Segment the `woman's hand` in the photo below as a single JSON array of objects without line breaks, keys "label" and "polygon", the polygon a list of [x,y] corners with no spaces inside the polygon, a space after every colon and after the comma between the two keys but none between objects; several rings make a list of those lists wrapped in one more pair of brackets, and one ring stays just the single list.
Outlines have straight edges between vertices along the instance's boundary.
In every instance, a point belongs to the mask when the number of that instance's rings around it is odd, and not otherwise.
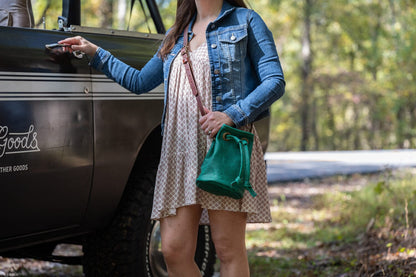
[{"label": "woman's hand", "polygon": [[212,138],[214,138],[224,123],[225,124],[230,126],[234,126],[234,124],[230,117],[226,114],[222,112],[216,112],[218,111],[213,112],[205,108],[206,114],[200,118],[199,122],[201,125],[201,127],[207,135],[208,135]]},{"label": "woman's hand", "polygon": [[79,51],[83,52],[89,56],[91,57],[94,56],[94,55],[98,48],[98,46],[92,43],[80,36],[77,36],[73,37],[67,38],[58,42],[58,43],[63,44],[71,45],[69,50],[71,53],[71,49],[73,51]]}]

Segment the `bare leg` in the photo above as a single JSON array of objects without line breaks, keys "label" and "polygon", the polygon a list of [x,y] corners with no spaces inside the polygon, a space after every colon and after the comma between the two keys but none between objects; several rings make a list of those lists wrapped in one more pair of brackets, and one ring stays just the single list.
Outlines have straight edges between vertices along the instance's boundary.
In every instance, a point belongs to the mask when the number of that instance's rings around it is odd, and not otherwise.
[{"label": "bare leg", "polygon": [[212,236],[217,255],[221,262],[221,268],[220,270],[221,276],[230,277],[246,277],[250,276],[248,261],[245,242],[245,233],[247,214],[239,212],[221,211],[209,210],[209,214]]},{"label": "bare leg", "polygon": [[172,277],[200,277],[201,275],[200,271],[194,260],[196,248],[199,222],[202,210],[199,205],[193,205],[179,208],[178,207],[176,216],[164,218],[160,220],[161,228],[162,250],[167,267],[169,276]]}]

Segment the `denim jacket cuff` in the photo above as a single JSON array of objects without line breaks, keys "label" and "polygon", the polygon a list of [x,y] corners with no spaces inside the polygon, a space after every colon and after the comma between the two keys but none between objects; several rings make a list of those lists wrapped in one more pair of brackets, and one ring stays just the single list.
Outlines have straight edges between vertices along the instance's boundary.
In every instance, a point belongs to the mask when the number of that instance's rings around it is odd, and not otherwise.
[{"label": "denim jacket cuff", "polygon": [[96,69],[101,71],[104,64],[109,58],[111,55],[111,53],[99,47],[93,57],[89,64],[92,67]]},{"label": "denim jacket cuff", "polygon": [[236,126],[236,128],[239,128],[248,124],[248,117],[240,107],[236,105],[233,105],[223,112],[229,116]]}]

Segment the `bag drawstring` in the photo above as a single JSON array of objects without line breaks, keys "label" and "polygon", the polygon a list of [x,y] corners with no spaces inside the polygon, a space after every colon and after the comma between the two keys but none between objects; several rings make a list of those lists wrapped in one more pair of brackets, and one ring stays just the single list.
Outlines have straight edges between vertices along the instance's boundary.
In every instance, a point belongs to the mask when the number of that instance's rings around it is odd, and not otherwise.
[{"label": "bag drawstring", "polygon": [[243,185],[246,190],[248,190],[253,197],[257,196],[256,192],[253,189],[249,181],[249,177],[247,178],[245,177],[250,175],[250,166],[249,162],[247,162],[249,159],[249,153],[248,144],[246,140],[238,138],[238,137],[228,134],[226,136],[227,139],[232,138],[235,142],[239,144],[241,158],[240,161],[240,170],[239,174],[236,178],[232,183],[232,186],[237,185],[241,185],[242,181],[243,182],[245,183]]}]

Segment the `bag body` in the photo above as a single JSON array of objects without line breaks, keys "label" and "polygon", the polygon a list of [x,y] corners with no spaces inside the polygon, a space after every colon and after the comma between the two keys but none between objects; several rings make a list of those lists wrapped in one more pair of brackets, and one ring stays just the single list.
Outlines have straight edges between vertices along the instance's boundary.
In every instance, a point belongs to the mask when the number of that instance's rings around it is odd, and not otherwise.
[{"label": "bag body", "polygon": [[253,143],[253,134],[248,132],[237,129],[224,124],[217,134],[201,166],[201,172],[196,181],[197,186],[201,189],[214,194],[224,196],[228,196],[235,199],[240,199],[244,196],[244,191],[248,190],[253,197],[257,196],[250,184],[250,160]]}]

